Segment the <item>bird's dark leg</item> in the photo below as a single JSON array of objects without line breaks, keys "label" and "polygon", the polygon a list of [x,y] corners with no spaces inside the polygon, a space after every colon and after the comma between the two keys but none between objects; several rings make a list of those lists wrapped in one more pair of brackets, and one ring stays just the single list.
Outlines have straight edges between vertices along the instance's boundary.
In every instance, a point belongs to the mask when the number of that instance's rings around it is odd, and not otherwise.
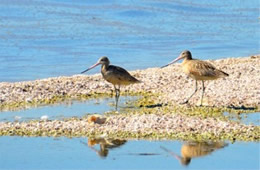
[{"label": "bird's dark leg", "polygon": [[120,86],[119,84],[117,91],[117,102],[116,100],[117,104],[117,108],[118,107],[118,103],[120,95]]},{"label": "bird's dark leg", "polygon": [[189,98],[184,102],[180,104],[187,104],[192,96],[197,92],[197,79],[195,82],[195,91],[189,96],[191,97],[187,97]]},{"label": "bird's dark leg", "polygon": [[116,85],[114,85],[115,93],[115,99],[116,105],[115,106],[115,110],[117,110],[118,100],[117,99],[118,93],[118,89],[117,91]]},{"label": "bird's dark leg", "polygon": [[118,87],[118,99],[120,96],[120,84]]},{"label": "bird's dark leg", "polygon": [[205,91],[204,81],[202,81],[202,89],[201,102],[200,106],[202,106],[204,93]]},{"label": "bird's dark leg", "polygon": [[120,94],[120,84],[117,89],[115,84],[114,86],[116,95],[115,96],[116,104],[115,108],[117,111],[118,106],[118,102]]}]

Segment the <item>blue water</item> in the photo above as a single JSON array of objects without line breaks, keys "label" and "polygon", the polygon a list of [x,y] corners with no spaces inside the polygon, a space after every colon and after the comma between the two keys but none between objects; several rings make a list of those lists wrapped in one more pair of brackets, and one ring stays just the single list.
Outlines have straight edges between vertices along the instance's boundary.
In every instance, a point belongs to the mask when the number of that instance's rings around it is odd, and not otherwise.
[{"label": "blue water", "polygon": [[[129,141],[117,148],[110,149],[106,157],[101,157],[87,145],[87,138],[74,138],[70,139],[66,138],[55,138],[39,137],[35,138],[19,137],[0,137],[0,144],[1,148],[0,161],[0,169],[66,169],[188,169],[259,169],[259,143],[230,143],[225,147],[214,151],[206,156],[193,158],[187,167],[180,164],[180,162],[168,153],[161,149],[162,146],[175,153],[181,155],[180,151],[183,144],[183,142],[175,141]],[[95,144],[94,148],[99,151],[99,146]]]},{"label": "blue water", "polygon": [[[253,0],[248,1],[242,0],[216,1],[201,0],[196,2],[192,0],[176,1],[150,0],[143,1],[133,0],[118,1],[108,0],[33,0],[0,0],[0,81],[7,81],[11,82],[38,79],[57,76],[68,76],[80,73],[84,69],[95,63],[100,56],[108,56],[113,64],[121,66],[129,70],[141,69],[161,66],[178,56],[181,51],[185,49],[191,50],[195,57],[203,59],[213,59],[229,57],[246,56],[259,53],[260,26],[259,21],[259,0]],[[97,73],[100,69],[94,69],[88,74]]]}]

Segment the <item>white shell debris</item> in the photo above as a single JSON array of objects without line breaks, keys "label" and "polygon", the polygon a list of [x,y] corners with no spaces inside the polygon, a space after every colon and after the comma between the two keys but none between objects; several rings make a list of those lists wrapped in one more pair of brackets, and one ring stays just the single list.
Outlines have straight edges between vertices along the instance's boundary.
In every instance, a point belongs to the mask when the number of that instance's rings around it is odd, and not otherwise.
[{"label": "white shell debris", "polygon": [[41,115],[41,120],[46,121],[47,121],[49,117],[47,116],[49,115],[43,115],[42,117]]}]

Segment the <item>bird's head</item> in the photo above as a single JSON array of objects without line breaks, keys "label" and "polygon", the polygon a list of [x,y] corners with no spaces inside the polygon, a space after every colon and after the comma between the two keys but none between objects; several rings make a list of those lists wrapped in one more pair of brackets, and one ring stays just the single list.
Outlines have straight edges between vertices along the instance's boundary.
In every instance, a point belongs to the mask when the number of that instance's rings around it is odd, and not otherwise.
[{"label": "bird's head", "polygon": [[103,64],[107,65],[105,64],[109,65],[110,63],[109,59],[105,56],[104,56],[100,58],[97,63],[99,63],[103,65]]},{"label": "bird's head", "polygon": [[184,52],[183,50],[177,59],[179,59],[177,61],[181,59],[186,59],[184,58],[188,59],[192,59],[192,55],[190,51],[186,50],[184,50]]},{"label": "bird's head", "polygon": [[175,59],[166,65],[161,67],[162,68],[166,67],[182,59],[186,59],[184,58],[188,59],[192,59],[192,56],[190,51],[186,50],[182,51],[180,55]]},{"label": "bird's head", "polygon": [[82,73],[84,73],[92,69],[101,64],[102,65],[109,65],[110,63],[109,59],[105,56],[102,57],[98,60],[96,64],[93,65],[87,69],[81,72]]}]

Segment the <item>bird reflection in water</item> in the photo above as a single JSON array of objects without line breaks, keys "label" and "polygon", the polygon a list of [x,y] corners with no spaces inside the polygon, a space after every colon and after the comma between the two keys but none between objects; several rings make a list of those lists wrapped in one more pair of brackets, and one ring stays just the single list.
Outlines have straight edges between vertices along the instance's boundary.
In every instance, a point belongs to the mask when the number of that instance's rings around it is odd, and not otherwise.
[{"label": "bird reflection in water", "polygon": [[[114,139],[109,138],[105,138],[99,137],[101,138],[89,139],[87,144],[88,146],[89,147],[94,151],[102,158],[106,158],[108,156],[109,150],[116,148],[117,148],[123,145],[127,142],[126,140]],[[98,149],[97,150],[94,146],[96,145],[100,145],[100,148]]]},{"label": "bird reflection in water", "polygon": [[161,145],[161,149],[167,152],[173,156],[178,160],[179,160],[182,165],[188,166],[190,163],[192,158],[201,157],[208,155],[217,150],[223,148],[229,144],[222,142],[188,142],[184,144],[183,143],[181,150],[181,156],[178,155],[166,148],[162,146]]}]

